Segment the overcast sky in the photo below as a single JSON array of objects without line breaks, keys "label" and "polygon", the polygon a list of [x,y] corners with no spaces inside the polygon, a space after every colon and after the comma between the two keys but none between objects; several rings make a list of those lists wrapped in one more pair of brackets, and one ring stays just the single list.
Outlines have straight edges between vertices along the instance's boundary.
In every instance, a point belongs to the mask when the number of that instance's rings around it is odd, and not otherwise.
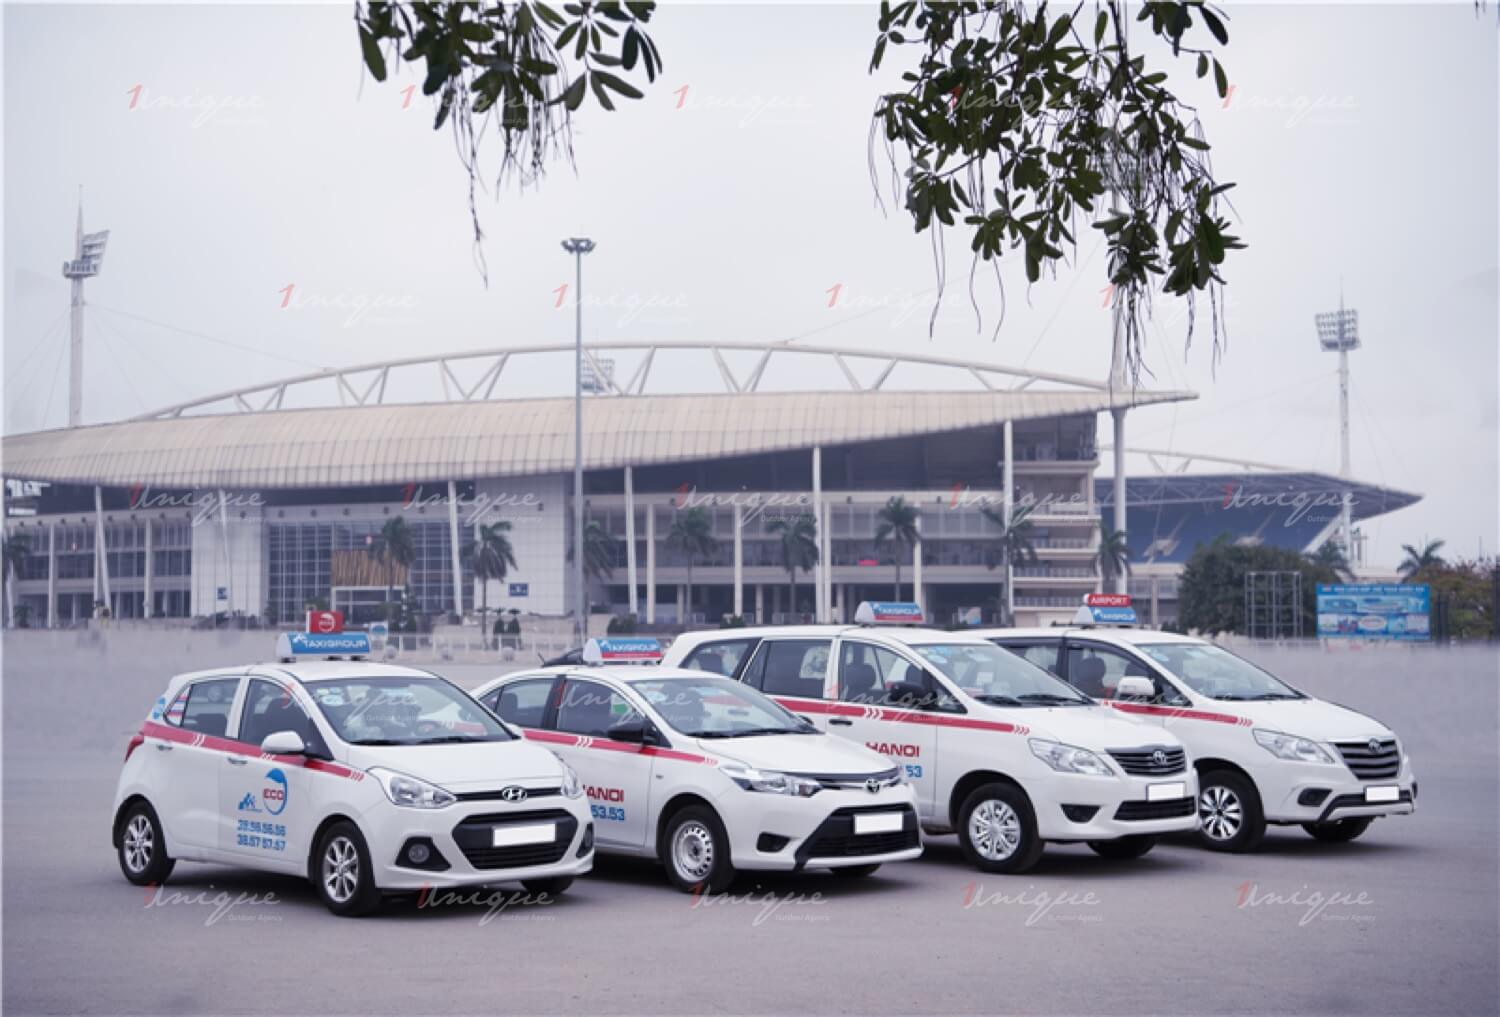
[{"label": "overcast sky", "polygon": [[[480,198],[490,287],[473,268],[465,179],[448,133],[431,131],[432,110],[411,70],[381,85],[363,76],[349,4],[269,7],[4,7],[4,427],[8,434],[66,423],[66,258],[82,185],[87,229],[112,231],[102,275],[90,282],[85,421],[102,421],[305,370],[414,354],[571,340],[572,309],[556,305],[573,269],[557,240],[581,231],[600,244],[587,261],[586,335],[593,340],[786,340],[925,352],[1104,378],[1110,351],[1103,251],[1085,228],[1075,267],[1028,291],[1019,264],[1006,259],[1006,318],[992,340],[1000,304],[991,276],[979,281],[980,329],[962,289],[968,265],[963,236],[949,238],[949,295],[931,338],[925,313],[933,296],[932,248],[889,199],[877,208],[867,166],[868,118],[884,81],[867,73],[877,5],[663,8],[651,26],[668,68],[643,100],[606,115],[591,101],[576,121],[577,174],[559,165],[537,190]],[[1185,354],[1182,308],[1161,302],[1148,353],[1149,386],[1194,389],[1199,401],[1131,413],[1126,442],[1335,471],[1339,462],[1335,357],[1318,352],[1312,315],[1345,302],[1359,310],[1364,348],[1353,356],[1353,457],[1356,476],[1425,495],[1418,505],[1368,524],[1375,564],[1395,565],[1401,544],[1442,537],[1463,556],[1500,547],[1497,525],[1497,16],[1466,3],[1443,6],[1235,7],[1225,61],[1234,90],[1226,105],[1182,66],[1173,83],[1199,107],[1220,177],[1234,181],[1239,231],[1251,246],[1228,262],[1230,345],[1215,369],[1206,330]]]}]

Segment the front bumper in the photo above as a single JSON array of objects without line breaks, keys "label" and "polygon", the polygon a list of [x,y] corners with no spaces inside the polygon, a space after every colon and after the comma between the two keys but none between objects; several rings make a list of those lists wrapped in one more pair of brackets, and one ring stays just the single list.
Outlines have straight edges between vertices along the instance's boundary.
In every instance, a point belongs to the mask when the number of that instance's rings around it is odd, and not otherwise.
[{"label": "front bumper", "polygon": [[[807,799],[734,790],[720,797],[715,804],[729,835],[733,865],[741,870],[794,871],[806,868],[834,868],[902,861],[919,857],[922,848],[913,790],[909,785],[897,785],[872,794],[863,790],[824,790]],[[898,817],[901,826],[883,832],[855,834],[853,828],[855,815]],[[883,820],[894,827],[895,817]]]},{"label": "front bumper", "polygon": [[[1349,818],[1409,814],[1416,810],[1416,780],[1409,758],[1404,755],[1396,778],[1361,780],[1342,764],[1318,764],[1275,760],[1250,771],[1261,797],[1267,821],[1274,823],[1328,822]],[[1396,787],[1399,800],[1369,802],[1368,789]]]},{"label": "front bumper", "polygon": [[[594,858],[592,821],[586,799],[555,796],[510,807],[494,801],[469,803],[436,810],[415,810],[391,806],[369,810],[359,823],[368,843],[378,887],[390,891],[469,886],[583,875],[591,870]],[[530,827],[550,823],[555,827],[553,841],[494,847],[493,831],[497,828]],[[405,856],[405,848],[418,841],[427,843],[434,852],[425,865],[415,865]]]},{"label": "front bumper", "polygon": [[[1070,841],[1109,840],[1138,835],[1155,835],[1195,831],[1199,824],[1196,802],[1198,790],[1197,776],[1190,766],[1180,773],[1153,777],[1102,777],[1054,772],[1030,779],[1024,787],[1033,802],[1040,837],[1045,840]],[[1181,784],[1180,793],[1163,798],[1154,798],[1150,786]]]}]

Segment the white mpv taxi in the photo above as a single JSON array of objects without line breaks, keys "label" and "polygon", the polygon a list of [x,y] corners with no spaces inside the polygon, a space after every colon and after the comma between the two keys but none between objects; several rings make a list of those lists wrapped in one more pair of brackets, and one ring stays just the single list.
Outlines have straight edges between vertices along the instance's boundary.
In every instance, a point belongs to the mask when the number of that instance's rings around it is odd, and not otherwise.
[{"label": "white mpv taxi", "polygon": [[559,893],[593,865],[593,826],[578,776],[554,754],[519,737],[456,686],[428,672],[358,660],[325,660],[331,654],[368,653],[365,634],[292,634],[281,636],[281,663],[206,671],[174,677],[129,745],[114,800],[112,835],[123,873],[133,884],[160,884],[179,860],[216,862],[308,877],[329,909],[345,916],[372,912],[385,892],[518,881],[532,893]]},{"label": "white mpv taxi", "polygon": [[630,637],[590,641],[583,649],[583,665],[563,665],[513,673],[478,688],[473,695],[532,740],[554,750],[579,772],[592,808],[600,851],[661,859],[673,884],[681,890],[722,892],[740,870],[827,869],[844,876],[865,876],[884,863],[916,858],[922,850],[912,788],[901,769],[873,751],[824,735],[813,725],[751,689],[723,677],[677,668],[614,665],[658,659],[662,653],[655,639]]},{"label": "white mpv taxi", "polygon": [[1246,852],[1260,844],[1268,824],[1299,825],[1321,842],[1348,842],[1363,834],[1376,817],[1414,813],[1418,788],[1410,759],[1393,731],[1380,722],[1348,708],[1314,698],[1221,647],[1196,638],[1131,627],[1088,627],[983,631],[984,636],[1056,674],[1086,694],[1118,710],[1157,725],[1180,738],[1189,747],[1199,776],[1200,841],[1209,849]]},{"label": "white mpv taxi", "polygon": [[1037,863],[1046,842],[1084,842],[1105,858],[1131,858],[1149,852],[1159,834],[1196,830],[1197,779],[1183,744],[1170,732],[1139,723],[1092,702],[1046,672],[972,635],[909,626],[922,620],[918,605],[878,602],[859,605],[856,626],[759,627],[690,633],[675,640],[665,662],[727,675],[761,691],[795,713],[810,716],[820,728],[867,746],[897,763],[915,787],[922,828],[936,834],[956,831],[967,859],[986,872],[1023,872]]}]

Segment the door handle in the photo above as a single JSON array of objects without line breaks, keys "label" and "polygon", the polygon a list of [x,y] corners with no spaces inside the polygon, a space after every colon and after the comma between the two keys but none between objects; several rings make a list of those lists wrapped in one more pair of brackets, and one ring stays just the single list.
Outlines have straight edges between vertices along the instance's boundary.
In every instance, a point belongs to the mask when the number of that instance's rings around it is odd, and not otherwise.
[{"label": "door handle", "polygon": [[232,765],[241,766],[246,765],[249,761],[249,759],[245,757],[233,756],[228,756],[226,761]]},{"label": "door handle", "polygon": [[170,744],[162,742],[158,742],[155,747],[158,751],[162,751],[164,752],[172,750],[173,746]]},{"label": "door handle", "polygon": [[834,718],[829,721],[830,725],[847,726],[852,726],[852,720],[845,718]]}]

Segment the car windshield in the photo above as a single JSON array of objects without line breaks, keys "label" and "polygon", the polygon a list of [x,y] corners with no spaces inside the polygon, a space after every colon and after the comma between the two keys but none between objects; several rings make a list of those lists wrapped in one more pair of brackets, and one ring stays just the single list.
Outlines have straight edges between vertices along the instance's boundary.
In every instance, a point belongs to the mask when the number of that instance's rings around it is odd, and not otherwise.
[{"label": "car windshield", "polygon": [[1159,644],[1138,644],[1136,648],[1160,665],[1198,694],[1220,700],[1255,700],[1300,699],[1305,696],[1247,661],[1215,645],[1195,643],[1163,643]]},{"label": "car windshield", "polygon": [[319,709],[342,740],[355,745],[414,745],[512,740],[513,736],[495,718],[459,689],[437,678],[373,677],[310,682],[307,687]]},{"label": "car windshield", "polygon": [[989,643],[913,644],[912,649],[971,696],[992,705],[1025,706],[1082,705],[1092,702],[1045,670],[1008,651]]},{"label": "car windshield", "polygon": [[728,738],[758,735],[790,735],[819,733],[815,727],[755,690],[729,679],[697,678],[675,678],[635,682],[632,686],[656,711],[671,728],[684,735],[705,738]]}]

